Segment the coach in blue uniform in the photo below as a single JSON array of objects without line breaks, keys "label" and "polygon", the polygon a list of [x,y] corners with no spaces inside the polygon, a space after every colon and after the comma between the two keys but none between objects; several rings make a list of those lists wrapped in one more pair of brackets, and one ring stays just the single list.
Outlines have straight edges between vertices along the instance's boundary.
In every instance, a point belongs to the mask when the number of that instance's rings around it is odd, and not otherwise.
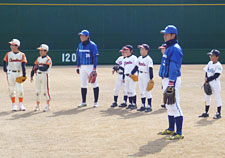
[{"label": "coach in blue uniform", "polygon": [[[94,42],[90,40],[90,34],[88,30],[84,30],[79,33],[79,34],[81,42],[78,46],[76,54],[77,54],[77,73],[80,74],[81,83],[81,87],[82,103],[77,107],[83,107],[87,106],[86,101],[87,90],[88,84],[88,76],[92,73],[96,73],[97,63],[97,61],[99,53],[97,47],[97,46]],[[94,95],[94,106],[92,107],[98,107],[98,103],[99,89],[97,79],[97,77],[94,83],[92,83],[93,87]]]},{"label": "coach in blue uniform", "polygon": [[[172,25],[168,25],[165,29],[160,32],[164,34],[164,40],[166,45],[166,49],[162,57],[161,66],[160,65],[159,75],[162,79],[163,91],[167,91],[168,87],[170,89],[175,89],[175,102],[174,104],[170,104],[166,103],[166,107],[168,111],[169,128],[164,131],[159,133],[159,134],[164,135],[171,135],[167,138],[170,140],[179,139],[183,139],[182,133],[183,117],[182,111],[179,104],[180,100],[179,91],[181,83],[181,67],[183,55],[182,50],[179,44],[178,43],[177,36],[178,38],[178,32],[176,27]],[[175,123],[176,125],[176,133],[175,130]]]}]

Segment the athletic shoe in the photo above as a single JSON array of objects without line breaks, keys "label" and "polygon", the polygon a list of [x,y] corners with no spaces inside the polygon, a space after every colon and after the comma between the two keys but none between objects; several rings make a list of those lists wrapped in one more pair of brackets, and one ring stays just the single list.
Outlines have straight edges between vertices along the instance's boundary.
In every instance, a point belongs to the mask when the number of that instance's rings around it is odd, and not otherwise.
[{"label": "athletic shoe", "polygon": [[78,108],[85,107],[88,105],[85,103],[80,103],[82,104],[78,105]]},{"label": "athletic shoe", "polygon": [[167,140],[176,140],[183,139],[185,137],[176,133],[172,134],[174,135],[168,137]]},{"label": "athletic shoe", "polygon": [[95,103],[94,103],[93,107],[96,108],[99,106],[97,102]]},{"label": "athletic shoe", "polygon": [[198,117],[209,117],[209,114],[207,113],[203,113],[203,114]]},{"label": "athletic shoe", "polygon": [[213,118],[214,119],[220,119],[221,118],[221,114],[217,113],[216,114]]},{"label": "athletic shoe", "polygon": [[121,107],[127,107],[127,104],[126,103],[122,103],[118,106]]},{"label": "athletic shoe", "polygon": [[171,130],[167,129],[163,131],[158,133],[158,135],[172,135],[176,132],[173,131],[169,131]]},{"label": "athletic shoe", "polygon": [[132,104],[129,104],[126,109],[130,109],[132,106]]},{"label": "athletic shoe", "polygon": [[151,112],[152,110],[152,108],[150,107],[148,108],[145,109],[146,114],[147,112]]},{"label": "athletic shoe", "polygon": [[111,107],[115,107],[119,105],[115,102],[113,102],[111,106]]},{"label": "athletic shoe", "polygon": [[166,108],[165,104],[164,104],[160,106],[163,108]]},{"label": "athletic shoe", "polygon": [[46,112],[50,110],[49,106],[46,106],[43,111],[44,112]]},{"label": "athletic shoe", "polygon": [[143,105],[141,108],[137,109],[137,111],[145,111],[145,107]]},{"label": "athletic shoe", "polygon": [[22,105],[24,104],[20,104],[20,111],[26,111],[26,108]]},{"label": "athletic shoe", "polygon": [[132,110],[137,109],[137,105],[135,105],[137,104],[133,105],[129,108]]},{"label": "athletic shoe", "polygon": [[34,111],[40,111],[40,107],[38,106],[36,107],[35,107]]},{"label": "athletic shoe", "polygon": [[17,111],[17,105],[13,105],[12,110],[12,111],[16,112],[14,111]]}]

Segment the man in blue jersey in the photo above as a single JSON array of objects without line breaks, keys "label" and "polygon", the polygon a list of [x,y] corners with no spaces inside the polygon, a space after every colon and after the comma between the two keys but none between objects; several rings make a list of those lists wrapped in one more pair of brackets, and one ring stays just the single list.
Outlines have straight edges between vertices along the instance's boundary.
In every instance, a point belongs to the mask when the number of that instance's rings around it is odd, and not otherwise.
[{"label": "man in blue jersey", "polygon": [[[170,140],[183,139],[182,132],[183,119],[183,115],[182,111],[180,107],[180,100],[179,91],[181,84],[181,67],[183,55],[182,50],[179,44],[178,43],[177,36],[178,38],[178,32],[176,27],[172,25],[168,25],[165,29],[160,32],[164,35],[164,40],[166,45],[166,49],[162,57],[161,66],[160,65],[159,75],[162,79],[162,83],[164,92],[164,102],[168,111],[169,128],[163,131],[158,133],[158,134],[163,135],[169,135],[168,139]],[[176,125],[176,133],[175,130],[175,123]]]},{"label": "man in blue jersey", "polygon": [[[76,53],[77,55],[77,71],[76,69],[77,74],[80,74],[81,83],[81,87],[82,103],[77,107],[83,107],[87,106],[86,99],[88,83],[88,81],[90,74],[94,74],[97,76],[96,67],[97,69],[97,61],[99,53],[98,50],[97,46],[94,42],[90,40],[90,34],[88,30],[84,30],[79,33],[79,34],[81,42],[78,46]],[[94,94],[94,106],[92,107],[98,107],[99,85],[98,87],[97,77],[95,81],[93,84],[92,82]]]}]

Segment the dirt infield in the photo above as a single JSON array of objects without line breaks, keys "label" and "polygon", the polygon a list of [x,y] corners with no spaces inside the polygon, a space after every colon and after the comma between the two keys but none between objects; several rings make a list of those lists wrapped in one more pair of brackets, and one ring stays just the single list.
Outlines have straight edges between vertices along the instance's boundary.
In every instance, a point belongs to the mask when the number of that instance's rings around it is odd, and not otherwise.
[{"label": "dirt infield", "polygon": [[[113,92],[116,76],[111,74],[111,66],[100,66],[98,69],[98,78],[100,89],[99,108],[93,109],[93,90],[89,84],[87,101],[88,107],[78,109],[77,106],[81,103],[80,86],[80,78],[75,72],[75,67],[53,67],[50,76],[50,85],[52,101],[52,110],[46,113],[33,111],[35,106],[35,97],[34,84],[26,81],[24,85],[25,94],[24,103],[28,111],[23,112],[11,112],[11,103],[9,97],[7,83],[5,75],[1,69],[0,73],[0,85],[1,89],[0,102],[0,157],[12,158],[66,158],[70,157],[77,158],[114,158],[151,157],[162,158],[166,157],[171,158],[177,157],[212,158],[216,157],[219,158],[225,157],[225,108],[222,106],[222,119],[216,120],[212,119],[216,111],[216,106],[214,100],[210,109],[210,117],[206,119],[201,119],[197,117],[204,111],[204,94],[201,88],[204,78],[203,65],[183,65],[182,70],[181,105],[184,115],[183,140],[175,141],[167,141],[164,136],[157,135],[158,132],[167,128],[167,112],[160,107],[162,100],[161,80],[158,76],[159,65],[155,65],[154,70],[155,86],[152,92],[153,96],[153,111],[148,114],[142,112],[130,111],[120,108],[110,108],[113,98]],[[223,104],[225,100],[225,77],[224,72],[221,77],[222,93],[221,93]],[[140,100],[139,91],[137,91],[138,104],[140,107]],[[41,107],[43,111],[45,104],[44,98]],[[119,103],[122,99],[122,95],[119,95]],[[30,69],[28,66],[28,71],[30,74]]]}]

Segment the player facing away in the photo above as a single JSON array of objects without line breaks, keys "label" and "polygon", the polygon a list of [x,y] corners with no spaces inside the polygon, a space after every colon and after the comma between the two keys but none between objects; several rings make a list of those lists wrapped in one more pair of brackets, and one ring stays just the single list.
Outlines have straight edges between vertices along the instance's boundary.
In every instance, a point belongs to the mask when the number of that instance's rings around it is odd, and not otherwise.
[{"label": "player facing away", "polygon": [[51,101],[49,86],[49,75],[50,69],[52,65],[52,61],[50,57],[47,54],[49,50],[49,49],[48,45],[44,44],[41,44],[41,46],[37,48],[39,50],[40,54],[40,55],[36,60],[34,64],[33,68],[31,72],[31,78],[30,80],[32,83],[34,74],[35,74],[36,79],[35,81],[36,99],[36,104],[35,111],[40,111],[40,105],[41,95],[43,94],[46,100],[46,105],[43,111],[45,112],[49,110],[50,110],[50,99]]},{"label": "player facing away", "polygon": [[[158,134],[163,135],[172,135],[167,138],[170,140],[181,139],[185,138],[182,135],[183,115],[182,111],[180,107],[180,98],[179,91],[181,84],[181,67],[183,55],[182,50],[179,44],[178,43],[177,36],[178,38],[178,32],[176,27],[172,25],[168,25],[165,29],[160,32],[164,34],[164,40],[166,44],[166,49],[162,57],[161,66],[160,65],[159,75],[162,79],[162,83],[164,92],[164,94],[168,94],[171,90],[172,91],[176,94],[172,95],[173,98],[169,98],[167,102],[166,101],[166,106],[168,113],[169,128],[164,131],[158,133]],[[172,104],[170,100],[174,100]],[[175,130],[175,123],[176,125],[176,133]]]},{"label": "player facing away", "polygon": [[131,79],[130,75],[132,70],[133,70],[135,66],[137,61],[137,57],[134,55],[133,54],[133,46],[129,45],[125,45],[120,51],[125,53],[126,54],[126,58],[124,60],[124,65],[125,83],[125,88],[128,95],[129,101],[130,104],[128,105],[127,109],[131,109],[132,110],[137,108],[136,101],[136,82]]},{"label": "player facing away", "polygon": [[114,90],[114,101],[111,106],[111,107],[115,107],[118,106],[117,102],[120,89],[123,88],[124,98],[123,104],[122,102],[119,106],[120,107],[126,107],[127,105],[127,93],[125,88],[124,73],[124,60],[126,57],[125,51],[124,53],[122,50],[122,56],[120,56],[115,62],[115,66],[114,64],[112,73],[113,75],[116,71],[118,73],[116,82]]},{"label": "player facing away", "polygon": [[[149,55],[148,55],[150,47],[146,44],[141,44],[143,45],[138,45],[138,48],[140,48],[140,52],[141,56],[137,59],[136,65],[132,71],[131,72],[132,75],[136,73],[138,70],[138,81],[141,98],[142,106],[137,110],[140,111],[151,112],[152,110],[152,96],[151,91],[147,91],[148,82],[153,79],[153,61]],[[146,97],[148,103],[147,107],[145,107]]]},{"label": "player facing away", "polygon": [[[213,49],[213,50],[207,54],[210,56],[210,60],[206,66],[205,65],[204,71],[206,72],[205,75],[205,82],[209,84],[214,94],[215,101],[217,105],[217,112],[215,116],[212,118],[217,119],[221,118],[221,110],[222,102],[220,94],[221,90],[220,77],[221,74],[223,69],[221,64],[219,61],[220,51]],[[205,108],[205,112],[201,115],[198,117],[208,117],[209,115],[208,113],[211,102],[211,95],[209,95],[205,94],[205,104],[206,102]]]},{"label": "player facing away", "polygon": [[[96,77],[97,75],[96,69],[97,67],[97,61],[99,53],[98,50],[97,46],[94,42],[90,40],[90,34],[88,30],[84,30],[79,33],[79,34],[81,42],[78,46],[76,53],[77,55],[77,68],[76,70],[77,74],[80,74],[81,83],[81,87],[82,103],[77,107],[83,107],[87,106],[86,101],[87,90],[88,84],[88,79],[91,73],[92,74],[96,74]],[[94,83],[92,83],[94,95],[94,103],[93,107],[95,108],[98,107],[99,88],[97,80],[97,78],[96,79]]]},{"label": "player facing away", "polygon": [[19,110],[21,111],[25,111],[26,109],[23,104],[24,92],[23,88],[23,84],[21,83],[16,82],[16,78],[21,76],[21,72],[24,77],[26,77],[26,66],[27,60],[25,54],[19,50],[20,45],[20,41],[17,39],[13,39],[13,40],[9,42],[11,50],[11,51],[6,54],[4,58],[3,64],[3,68],[4,72],[6,72],[9,89],[11,99],[12,103],[12,111],[17,111],[18,109],[16,103],[16,96],[18,97],[19,101]]}]

